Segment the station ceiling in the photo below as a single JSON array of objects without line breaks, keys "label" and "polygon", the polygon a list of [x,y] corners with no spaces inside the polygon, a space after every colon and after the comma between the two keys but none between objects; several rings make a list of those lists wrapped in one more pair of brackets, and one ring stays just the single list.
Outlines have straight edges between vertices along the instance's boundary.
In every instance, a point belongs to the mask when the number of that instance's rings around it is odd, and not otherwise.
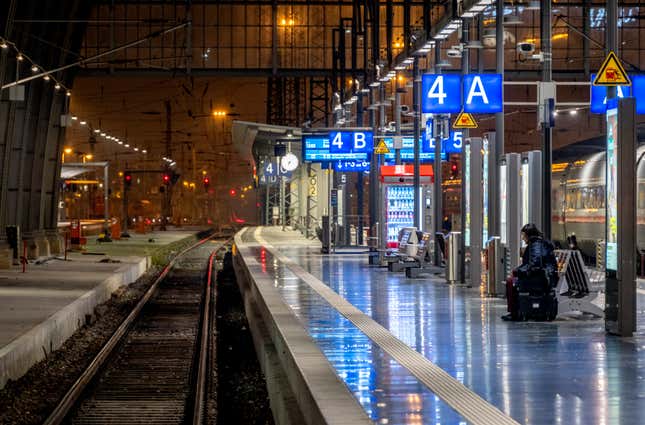
[{"label": "station ceiling", "polygon": [[[312,93],[308,88],[309,80],[334,77],[334,33],[343,21],[348,27],[347,44],[357,30],[354,62],[351,47],[345,50],[346,75],[364,78],[363,69],[373,69],[375,58],[366,11],[379,10],[377,61],[385,64],[405,50],[405,36],[424,31],[425,16],[429,16],[430,26],[439,24],[451,2],[429,2],[417,1],[181,1],[125,0],[63,1],[45,13],[37,0],[9,1],[1,9],[0,30],[9,29],[10,38],[34,58],[45,58],[65,48],[74,54],[65,61],[88,59],[105,51],[133,44],[97,60],[85,62],[68,74],[71,89],[70,112],[86,120],[94,128],[108,129],[113,135],[132,141],[149,153],[145,157],[98,139],[86,128],[71,126],[64,141],[78,152],[94,151],[98,156],[119,160],[124,165],[158,161],[169,154],[193,174],[205,168],[213,173],[248,175],[248,160],[231,147],[232,120],[260,122],[267,121],[267,107],[274,99],[268,82],[270,78],[300,79],[304,91],[298,116],[305,122]],[[553,41],[554,77],[560,81],[586,82],[604,57],[605,1],[553,1]],[[517,42],[529,41],[539,49],[539,11],[532,8],[530,0],[506,3],[505,15],[517,17],[514,25],[507,25],[504,30],[505,74],[508,81],[537,81],[541,64],[517,53]],[[639,0],[619,2],[619,55],[630,72],[641,72],[645,60],[643,14]],[[563,108],[554,133],[555,147],[597,137],[604,132],[604,120],[583,108]],[[506,150],[539,149],[540,141],[534,106],[515,106],[506,108]],[[483,41],[483,48],[467,50],[473,70],[494,71],[495,47],[491,33],[495,24],[495,12],[492,6],[470,24],[471,34]],[[506,98],[519,102],[535,100],[535,85],[507,87]],[[562,86],[557,96],[564,101],[587,101],[588,87]],[[48,35],[67,31],[74,31],[74,43],[64,47],[48,40]],[[401,72],[404,104],[411,104],[410,72]],[[442,56],[449,64],[442,72],[459,72],[460,59],[447,57],[444,49]],[[481,132],[494,129],[494,118],[479,116]],[[361,18],[355,28],[343,19],[355,13]],[[433,54],[421,61],[421,69],[429,68],[433,63]],[[443,43],[445,48],[459,43],[455,34]],[[220,120],[210,116],[214,110],[226,112]]]}]

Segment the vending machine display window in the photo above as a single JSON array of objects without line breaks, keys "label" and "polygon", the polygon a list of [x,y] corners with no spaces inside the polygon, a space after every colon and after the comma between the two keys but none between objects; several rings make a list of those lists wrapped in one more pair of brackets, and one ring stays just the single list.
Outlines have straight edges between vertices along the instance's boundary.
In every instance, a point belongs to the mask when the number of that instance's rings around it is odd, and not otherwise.
[{"label": "vending machine display window", "polygon": [[387,236],[388,246],[392,247],[397,245],[398,237],[400,230],[407,227],[412,227],[414,223],[414,191],[412,186],[388,186],[386,191],[387,201]]}]

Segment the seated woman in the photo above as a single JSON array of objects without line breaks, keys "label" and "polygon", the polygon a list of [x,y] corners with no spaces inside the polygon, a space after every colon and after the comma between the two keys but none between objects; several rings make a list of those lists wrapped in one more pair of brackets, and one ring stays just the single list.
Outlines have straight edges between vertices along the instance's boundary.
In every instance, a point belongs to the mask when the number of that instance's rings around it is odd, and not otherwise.
[{"label": "seated woman", "polygon": [[518,298],[520,289],[525,292],[537,292],[546,293],[556,286],[558,278],[557,271],[557,261],[554,254],[554,245],[549,241],[544,239],[542,234],[534,224],[530,223],[525,225],[521,230],[521,239],[526,245],[522,257],[522,264],[513,271],[513,278],[507,279],[507,300],[509,313],[501,318],[505,320],[519,320],[519,311]]}]

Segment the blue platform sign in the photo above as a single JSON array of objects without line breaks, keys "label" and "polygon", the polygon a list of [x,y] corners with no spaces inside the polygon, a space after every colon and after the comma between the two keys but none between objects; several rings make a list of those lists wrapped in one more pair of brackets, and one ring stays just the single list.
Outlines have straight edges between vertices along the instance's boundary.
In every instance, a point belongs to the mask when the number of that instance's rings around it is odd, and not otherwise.
[{"label": "blue platform sign", "polygon": [[303,160],[306,162],[329,162],[341,160],[347,160],[362,161],[368,159],[368,153],[356,153],[352,152],[342,153],[332,153],[330,150],[329,138],[327,134],[311,134],[302,136],[302,144]]},{"label": "blue platform sign", "polygon": [[422,77],[422,113],[457,113],[461,111],[461,87],[459,75],[425,74]]},{"label": "blue platform sign", "polygon": [[362,161],[345,160],[341,160],[333,163],[334,170],[341,172],[368,172],[370,169],[370,163],[368,160]]},{"label": "blue platform sign", "polygon": [[503,80],[501,74],[468,74],[463,77],[463,111],[469,113],[497,113],[503,111]]},{"label": "blue platform sign", "polygon": [[[607,86],[596,86],[591,83],[590,106],[590,112],[593,113],[604,114],[607,110]],[[616,93],[619,98],[632,96],[632,86],[616,86]],[[635,87],[639,76],[629,76]],[[595,78],[595,74],[591,74],[591,79],[592,83]],[[641,78],[641,84],[645,85],[645,81]],[[645,98],[643,98],[643,105],[645,108]],[[645,94],[645,90],[642,90],[644,96]]]},{"label": "blue platform sign", "polygon": [[631,91],[631,95],[635,98],[636,102],[636,114],[645,114],[645,75],[635,75],[630,77],[632,82]]},{"label": "blue platform sign", "polygon": [[292,172],[285,170],[282,166],[277,164],[277,161],[266,161],[264,164],[262,175],[269,177],[273,177],[284,176],[288,178],[292,178]]},{"label": "blue platform sign", "polygon": [[373,150],[373,136],[372,132],[366,131],[335,131],[329,133],[330,153],[371,153]]},{"label": "blue platform sign", "polygon": [[[459,130],[451,131],[448,138],[444,138],[442,141],[442,154],[461,153],[463,146],[463,132]],[[435,146],[435,139],[432,134],[433,130],[432,120],[428,120],[426,124],[426,130],[423,137],[421,148],[421,152],[434,152]]]}]

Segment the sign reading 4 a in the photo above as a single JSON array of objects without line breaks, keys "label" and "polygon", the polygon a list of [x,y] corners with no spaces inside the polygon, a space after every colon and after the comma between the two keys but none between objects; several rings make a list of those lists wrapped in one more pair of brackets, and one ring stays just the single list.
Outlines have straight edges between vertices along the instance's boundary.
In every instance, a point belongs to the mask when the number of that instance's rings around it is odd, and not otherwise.
[{"label": "sign reading 4 a", "polygon": [[501,74],[470,74],[463,76],[463,81],[460,75],[425,74],[422,78],[422,112],[427,113],[457,113],[463,111],[469,113],[495,113],[503,111],[503,80]]}]

